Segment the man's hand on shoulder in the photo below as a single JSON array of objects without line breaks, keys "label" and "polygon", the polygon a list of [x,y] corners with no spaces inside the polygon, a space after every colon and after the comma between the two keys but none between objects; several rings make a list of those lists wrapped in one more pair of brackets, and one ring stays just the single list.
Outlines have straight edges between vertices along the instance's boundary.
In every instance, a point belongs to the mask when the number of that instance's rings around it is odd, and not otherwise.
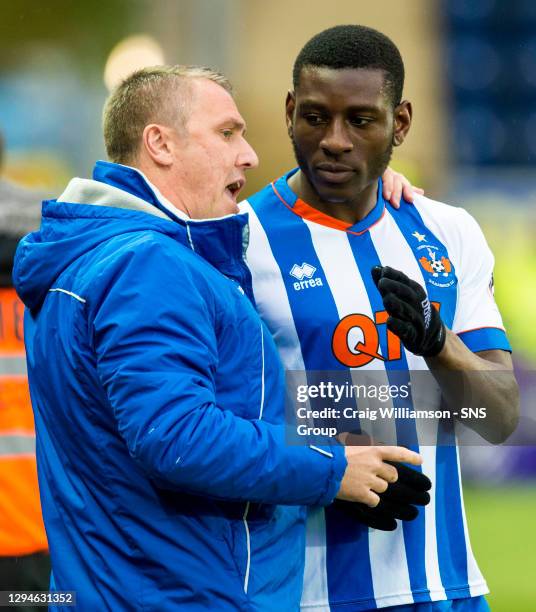
[{"label": "man's hand on shoulder", "polygon": [[385,200],[389,201],[392,206],[397,210],[400,206],[401,197],[403,196],[404,200],[412,203],[414,200],[414,195],[417,194],[421,195],[425,193],[422,188],[414,187],[404,175],[395,171],[388,167],[385,171],[382,177],[382,181],[383,185],[382,194]]}]

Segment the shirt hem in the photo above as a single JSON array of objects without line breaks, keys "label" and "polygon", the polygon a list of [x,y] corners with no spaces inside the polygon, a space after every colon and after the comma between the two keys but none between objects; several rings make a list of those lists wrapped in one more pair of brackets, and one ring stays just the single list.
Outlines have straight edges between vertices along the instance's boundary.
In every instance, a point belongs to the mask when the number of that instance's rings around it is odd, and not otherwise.
[{"label": "shirt hem", "polygon": [[333,602],[301,603],[301,610],[314,610],[320,608],[334,610],[344,610],[352,605],[352,612],[364,612],[372,609],[416,603],[422,603],[432,601],[451,600],[478,597],[489,593],[489,589],[485,581],[479,583],[452,588],[432,590],[422,590],[397,594],[389,595],[377,598],[359,599],[342,602]]}]

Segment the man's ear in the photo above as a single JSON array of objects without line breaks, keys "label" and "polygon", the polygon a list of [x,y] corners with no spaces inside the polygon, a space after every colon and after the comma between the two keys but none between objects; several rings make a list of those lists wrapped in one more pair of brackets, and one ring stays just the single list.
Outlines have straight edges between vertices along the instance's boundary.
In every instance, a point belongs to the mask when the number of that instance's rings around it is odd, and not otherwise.
[{"label": "man's ear", "polygon": [[412,104],[408,101],[403,101],[395,108],[394,115],[394,120],[393,143],[394,146],[399,146],[403,143],[410,128],[412,119]]},{"label": "man's ear", "polygon": [[148,124],[144,129],[142,136],[142,146],[146,153],[157,165],[168,166],[173,163],[173,143],[171,139],[171,129],[158,124]]},{"label": "man's ear", "polygon": [[287,94],[285,105],[287,131],[290,138],[292,138],[292,130],[293,120],[296,103],[295,91],[289,90]]}]

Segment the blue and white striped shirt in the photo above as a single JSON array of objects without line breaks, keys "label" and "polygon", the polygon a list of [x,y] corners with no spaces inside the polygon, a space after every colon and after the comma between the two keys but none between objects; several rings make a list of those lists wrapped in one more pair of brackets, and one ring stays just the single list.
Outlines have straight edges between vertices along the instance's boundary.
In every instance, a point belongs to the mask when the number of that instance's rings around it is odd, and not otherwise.
[{"label": "blue and white striped shirt", "polygon": [[[364,219],[351,226],[315,209],[295,196],[287,182],[294,170],[245,201],[240,208],[250,215],[250,244],[247,254],[258,309],[273,335],[286,370],[341,370],[356,369],[393,370],[427,370],[425,360],[405,350],[396,336],[387,331],[383,303],[369,272],[374,265],[387,265],[400,270],[426,288],[430,301],[439,306],[442,319],[472,351],[510,348],[492,292],[491,282],[494,260],[477,222],[464,210],[417,196],[414,205],[403,204],[399,211],[387,206],[381,195],[380,180],[376,206]],[[419,445],[419,431],[415,428],[415,447],[425,459],[421,470],[433,480],[432,501],[415,519],[388,533],[365,527],[334,506],[308,510],[305,567],[302,609],[322,612],[336,609],[358,611],[411,603],[477,596],[489,592],[475,561],[468,538],[454,430],[438,425],[438,446]]]}]

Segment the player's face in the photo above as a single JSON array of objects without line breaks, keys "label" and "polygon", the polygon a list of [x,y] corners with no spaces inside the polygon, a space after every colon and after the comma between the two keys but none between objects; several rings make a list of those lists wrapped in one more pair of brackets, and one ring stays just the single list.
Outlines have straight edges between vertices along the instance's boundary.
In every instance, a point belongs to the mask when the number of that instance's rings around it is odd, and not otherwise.
[{"label": "player's face", "polygon": [[239,112],[231,95],[219,85],[207,79],[195,79],[192,84],[191,112],[186,127],[186,134],[176,133],[175,157],[172,168],[173,176],[179,198],[190,217],[198,219],[219,217],[238,212],[237,202],[239,194],[245,183],[245,170],[256,167],[258,163],[257,155],[245,139],[245,123]]},{"label": "player's face", "polygon": [[289,92],[286,105],[287,125],[301,171],[305,175],[312,198],[331,203],[353,204],[366,189],[374,185],[389,163],[393,145],[401,144],[409,127],[411,119],[411,108],[407,102],[394,109],[385,87],[384,71],[371,69],[344,69],[314,68],[306,67],[302,71],[296,92]]}]

